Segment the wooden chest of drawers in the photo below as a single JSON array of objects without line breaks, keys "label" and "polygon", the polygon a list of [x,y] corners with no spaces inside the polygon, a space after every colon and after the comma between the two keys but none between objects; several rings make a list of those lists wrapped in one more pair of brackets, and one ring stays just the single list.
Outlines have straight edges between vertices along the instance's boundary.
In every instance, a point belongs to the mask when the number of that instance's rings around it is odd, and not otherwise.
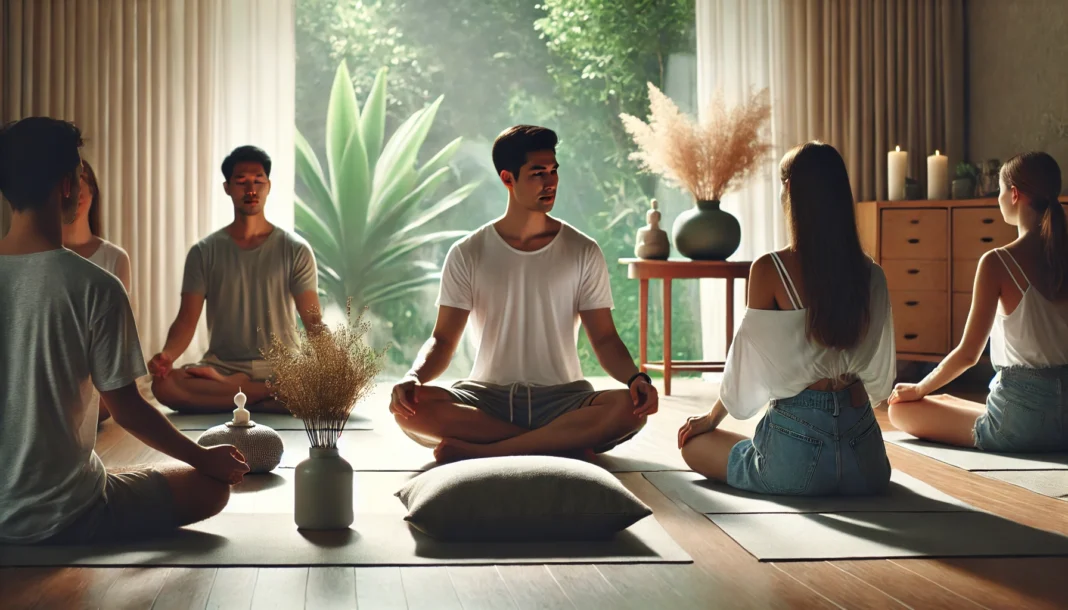
[{"label": "wooden chest of drawers", "polygon": [[1008,244],[1016,238],[1017,230],[1003,221],[996,199],[942,201],[863,202],[856,205],[858,227],[863,247],[883,268],[887,277],[894,317],[897,351],[899,359],[938,361],[960,341],[967,318],[978,260],[988,250]]}]

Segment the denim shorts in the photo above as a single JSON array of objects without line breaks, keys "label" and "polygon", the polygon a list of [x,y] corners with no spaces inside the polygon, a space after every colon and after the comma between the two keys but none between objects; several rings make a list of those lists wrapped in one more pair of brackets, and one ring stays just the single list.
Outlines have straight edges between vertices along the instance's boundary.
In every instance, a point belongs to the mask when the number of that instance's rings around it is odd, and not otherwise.
[{"label": "denim shorts", "polygon": [[992,382],[986,403],[987,411],[977,419],[973,431],[975,446],[981,450],[999,452],[1047,452],[1068,450],[1068,365],[1049,368],[1004,367],[999,369]]},{"label": "denim shorts", "polygon": [[882,493],[888,488],[891,470],[880,429],[869,402],[851,407],[849,388],[834,392],[806,390],[793,397],[774,401],[757,426],[754,438],[741,441],[732,448],[728,461],[728,484],[738,489],[765,494],[818,496],[825,495],[872,495]]}]

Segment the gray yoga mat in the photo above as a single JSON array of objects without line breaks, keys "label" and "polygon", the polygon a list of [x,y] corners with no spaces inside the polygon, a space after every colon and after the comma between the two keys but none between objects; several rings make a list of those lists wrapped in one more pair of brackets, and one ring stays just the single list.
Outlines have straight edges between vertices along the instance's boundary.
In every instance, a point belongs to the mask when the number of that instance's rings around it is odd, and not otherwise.
[{"label": "gray yoga mat", "polygon": [[[233,415],[231,411],[223,413],[189,414],[181,414],[165,409],[160,409],[164,414],[179,431],[202,431],[233,420]],[[303,421],[288,414],[266,413],[254,413],[250,416],[252,421],[269,427],[277,431],[304,431]],[[352,414],[345,426],[345,430],[369,430],[374,428],[372,420],[358,414]]]},{"label": "gray yoga mat", "polygon": [[930,512],[926,513],[858,512],[843,514],[717,514],[705,515],[751,554],[761,561],[873,559],[882,558],[1068,556],[1068,537],[1025,526],[985,512]]},{"label": "gray yoga mat", "polygon": [[762,495],[735,489],[723,483],[713,482],[694,472],[662,472],[644,473],[644,477],[667,496],[683,503],[700,513],[709,514],[891,512],[956,512],[972,510],[968,505],[901,471],[892,470],[890,489],[885,495],[856,497],[842,496],[811,497]]},{"label": "gray yoga mat", "polygon": [[403,520],[405,508],[393,494],[415,473],[356,473],[354,483],[355,522],[348,530],[325,532],[298,532],[293,520],[293,472],[275,474],[249,476],[236,488],[224,512],[206,521],[179,530],[172,535],[136,543],[77,547],[0,547],[0,566],[48,566],[71,565],[115,566],[387,566],[598,563],[690,563],[693,559],[680,547],[651,515],[608,541],[588,542],[492,543],[442,543],[414,530]]},{"label": "gray yoga mat", "polygon": [[883,434],[884,440],[906,449],[916,452],[953,466],[970,471],[1013,470],[1068,470],[1068,453],[1032,454],[1010,454],[987,452],[976,449],[956,447],[923,441],[899,431],[888,431]]},{"label": "gray yoga mat", "polygon": [[1042,471],[1032,470],[1030,471],[987,471],[976,473],[985,477],[1002,481],[1024,488],[1044,496],[1068,500],[1068,470],[1048,470]]}]

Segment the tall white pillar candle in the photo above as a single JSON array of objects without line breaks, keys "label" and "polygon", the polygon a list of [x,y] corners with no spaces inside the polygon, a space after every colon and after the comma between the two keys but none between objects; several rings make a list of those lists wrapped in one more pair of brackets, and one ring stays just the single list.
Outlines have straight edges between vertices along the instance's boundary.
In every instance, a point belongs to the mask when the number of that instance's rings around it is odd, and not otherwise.
[{"label": "tall white pillar candle", "polygon": [[927,200],[944,200],[949,198],[949,185],[948,162],[947,157],[936,150],[934,154],[927,157]]},{"label": "tall white pillar candle", "polygon": [[907,151],[902,151],[899,146],[895,146],[895,151],[888,152],[888,169],[887,173],[888,181],[888,199],[891,201],[900,201],[905,199],[905,186],[907,171],[908,154]]}]

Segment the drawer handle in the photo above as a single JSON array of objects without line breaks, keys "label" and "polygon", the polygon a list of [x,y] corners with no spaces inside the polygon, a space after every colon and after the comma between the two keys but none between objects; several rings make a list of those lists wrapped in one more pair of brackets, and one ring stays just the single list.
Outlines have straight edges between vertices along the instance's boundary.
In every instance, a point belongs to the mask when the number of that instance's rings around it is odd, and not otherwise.
[{"label": "drawer handle", "polygon": [[919,337],[917,336],[919,335],[912,333],[908,333],[903,336],[907,340],[913,340]]},{"label": "drawer handle", "polygon": [[994,238],[990,237],[983,237],[979,239],[984,243],[990,243],[994,241]]},{"label": "drawer handle", "polygon": [[919,302],[914,300],[910,300],[905,302],[906,306],[911,306],[909,307],[915,306],[919,304]]},{"label": "drawer handle", "polygon": [[919,243],[919,239],[917,238],[911,238],[906,241],[911,244],[915,244]]},{"label": "drawer handle", "polygon": [[919,219],[911,219],[910,222],[910,224],[917,225],[915,224],[919,224]]},{"label": "drawer handle", "polygon": [[913,275],[917,274],[921,271],[918,269],[908,269],[907,272],[908,274]]},{"label": "drawer handle", "polygon": [[983,218],[982,221],[983,224],[992,224],[994,223],[994,219],[992,218]]}]

